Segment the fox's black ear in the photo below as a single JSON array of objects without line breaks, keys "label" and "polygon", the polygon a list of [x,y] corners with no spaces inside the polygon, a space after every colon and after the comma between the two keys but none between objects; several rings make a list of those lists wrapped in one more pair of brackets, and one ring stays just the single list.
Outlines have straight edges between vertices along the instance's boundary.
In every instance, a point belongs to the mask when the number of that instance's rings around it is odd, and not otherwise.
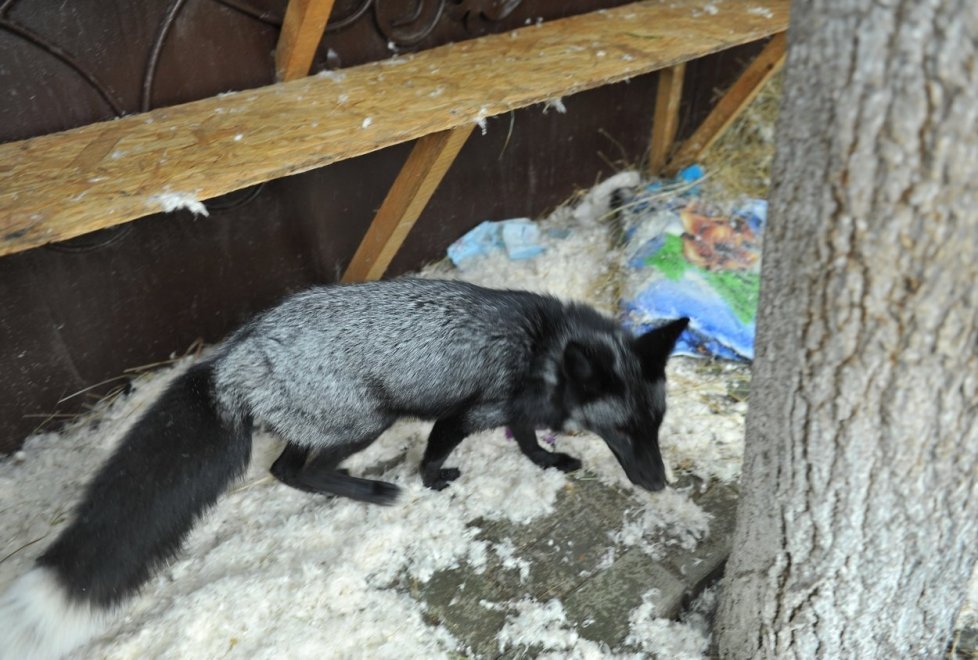
[{"label": "fox's black ear", "polygon": [[635,339],[634,347],[642,364],[643,373],[648,380],[655,380],[664,377],[665,365],[679,337],[689,324],[689,318],[683,317],[659,327]]},{"label": "fox's black ear", "polygon": [[565,348],[561,366],[563,374],[571,386],[584,396],[611,394],[620,389],[610,367],[613,357],[606,350],[571,340]]}]

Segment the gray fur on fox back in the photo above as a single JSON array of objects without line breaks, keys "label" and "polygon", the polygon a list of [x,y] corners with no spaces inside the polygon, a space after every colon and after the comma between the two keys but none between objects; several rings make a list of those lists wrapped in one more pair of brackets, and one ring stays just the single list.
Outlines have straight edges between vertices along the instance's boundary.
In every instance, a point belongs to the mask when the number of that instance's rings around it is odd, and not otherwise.
[{"label": "gray fur on fox back", "polygon": [[472,426],[486,428],[508,423],[506,408],[533,370],[539,371],[551,384],[556,384],[560,351],[571,337],[622,345],[622,336],[612,322],[588,308],[564,305],[553,298],[519,291],[492,290],[461,282],[413,279],[316,288],[299,294],[254,320],[231,338],[217,369],[217,391],[228,406],[251,414],[292,441],[313,446],[355,442],[376,436],[400,415],[436,419],[462,406],[471,409]]}]

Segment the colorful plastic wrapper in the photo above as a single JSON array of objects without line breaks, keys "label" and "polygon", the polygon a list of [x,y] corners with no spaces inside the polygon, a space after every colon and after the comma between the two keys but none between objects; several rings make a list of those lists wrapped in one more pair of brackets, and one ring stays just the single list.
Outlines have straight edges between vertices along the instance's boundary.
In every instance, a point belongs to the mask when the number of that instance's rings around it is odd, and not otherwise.
[{"label": "colorful plastic wrapper", "polygon": [[677,344],[676,353],[697,356],[710,356],[741,361],[753,359],[753,346],[760,275],[761,247],[767,208],[766,200],[747,199],[725,206],[705,200],[695,181],[703,176],[702,170],[695,166],[685,170],[672,182],[655,182],[633,189],[618,190],[618,219],[624,242],[625,278],[621,308],[625,325],[638,335],[678,317],[690,317],[690,325]]}]

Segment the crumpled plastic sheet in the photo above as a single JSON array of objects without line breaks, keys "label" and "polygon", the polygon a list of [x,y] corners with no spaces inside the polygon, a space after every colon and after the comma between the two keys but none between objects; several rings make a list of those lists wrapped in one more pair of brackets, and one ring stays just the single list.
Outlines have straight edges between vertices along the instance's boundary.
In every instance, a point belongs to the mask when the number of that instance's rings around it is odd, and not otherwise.
[{"label": "crumpled plastic sheet", "polygon": [[504,249],[510,259],[517,260],[530,259],[542,253],[545,249],[541,242],[540,230],[536,224],[526,217],[500,221],[484,221],[461,237],[449,246],[447,254],[456,267],[464,267],[471,259],[488,254],[495,250]]},{"label": "crumpled plastic sheet", "polygon": [[617,191],[618,220],[624,239],[625,275],[621,311],[625,325],[638,335],[666,322],[683,316],[691,318],[689,328],[679,339],[675,353],[696,356],[711,356],[740,361],[753,359],[753,345],[760,276],[761,244],[768,210],[764,199],[744,199],[725,208],[704,198],[696,181],[703,176],[702,168],[694,167],[683,171],[673,182],[658,181],[635,188]]}]

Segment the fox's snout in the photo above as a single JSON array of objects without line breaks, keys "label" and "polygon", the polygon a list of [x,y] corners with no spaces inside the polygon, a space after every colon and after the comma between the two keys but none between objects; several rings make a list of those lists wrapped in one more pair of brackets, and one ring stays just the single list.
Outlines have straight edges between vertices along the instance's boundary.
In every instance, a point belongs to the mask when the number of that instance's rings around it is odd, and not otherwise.
[{"label": "fox's snout", "polygon": [[665,467],[657,446],[638,446],[620,437],[610,435],[604,439],[615,456],[631,482],[641,487],[654,492],[663,490],[667,484]]},{"label": "fox's snout", "polygon": [[656,492],[664,490],[667,484],[664,477],[651,477],[637,484],[650,491]]},{"label": "fox's snout", "polygon": [[650,491],[656,492],[665,489],[667,483],[665,475],[665,469],[660,460],[658,465],[651,465],[639,464],[634,466],[630,469],[624,466],[626,474],[633,483]]}]

